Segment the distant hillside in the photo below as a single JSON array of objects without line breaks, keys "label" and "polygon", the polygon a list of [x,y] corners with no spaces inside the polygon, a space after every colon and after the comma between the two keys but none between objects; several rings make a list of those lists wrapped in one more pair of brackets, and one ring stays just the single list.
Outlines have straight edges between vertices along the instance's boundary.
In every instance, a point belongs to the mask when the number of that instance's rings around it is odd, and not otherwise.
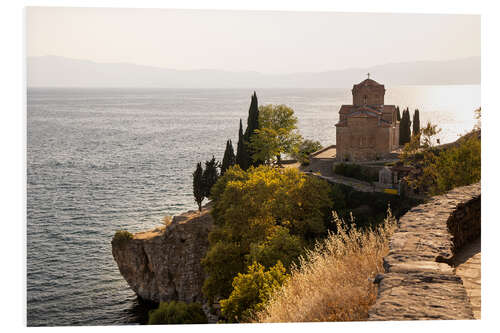
[{"label": "distant hillside", "polygon": [[28,57],[27,62],[27,86],[32,87],[150,87],[173,88],[320,88],[351,87],[353,83],[362,80],[369,71],[374,79],[387,85],[442,85],[465,84],[480,84],[481,78],[481,70],[480,57],[475,57],[446,61],[428,61],[387,64],[373,67],[311,73],[271,74],[266,74],[255,72],[231,72],[220,70],[196,70],[184,71],[122,63],[100,63],[54,56],[44,56],[40,57]]}]

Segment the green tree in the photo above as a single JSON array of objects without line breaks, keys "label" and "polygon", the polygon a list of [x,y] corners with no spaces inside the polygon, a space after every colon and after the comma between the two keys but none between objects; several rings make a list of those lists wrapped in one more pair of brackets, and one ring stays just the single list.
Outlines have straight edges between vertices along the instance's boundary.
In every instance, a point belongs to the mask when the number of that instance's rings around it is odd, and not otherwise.
[{"label": "green tree", "polygon": [[242,126],[242,121],[240,118],[239,130],[237,147],[236,162],[240,167],[240,168],[244,170],[248,169],[249,165],[249,160],[250,158],[247,151],[246,147],[244,134]]},{"label": "green tree", "polygon": [[307,165],[310,163],[309,159],[309,155],[323,148],[320,142],[307,139],[305,140],[304,140],[292,151],[291,156],[296,159],[303,165]]},{"label": "green tree", "polygon": [[201,211],[202,203],[205,196],[203,176],[203,169],[200,161],[197,165],[196,169],[193,174],[193,192],[194,198],[198,206],[200,213]]},{"label": "green tree", "polygon": [[477,121],[477,122],[474,127],[474,130],[480,130],[481,128],[481,107],[480,107],[474,111],[474,117]]},{"label": "green tree", "polygon": [[251,98],[251,103],[249,109],[248,117],[247,122],[247,127],[244,134],[245,140],[250,143],[250,140],[255,131],[260,128],[259,123],[259,111],[257,95],[256,94],[254,90],[254,93]]},{"label": "green tree", "polygon": [[263,163],[259,160],[252,160],[252,149],[250,145],[251,140],[255,133],[259,128],[259,114],[258,101],[256,93],[254,92],[251,99],[247,121],[247,126],[244,132],[243,131],[241,119],[240,120],[239,136],[237,150],[236,158],[236,162],[243,170],[247,170],[251,166],[257,166]]},{"label": "green tree", "polygon": [[411,127],[412,123],[410,113],[408,107],[406,110],[406,117],[405,136],[405,143],[406,143],[410,142],[411,138]]},{"label": "green tree", "polygon": [[255,243],[251,244],[248,259],[249,262],[257,262],[267,267],[271,267],[278,262],[282,262],[285,268],[289,268],[293,262],[295,262],[300,255],[303,254],[306,244],[303,239],[295,235],[291,235],[289,229],[281,226],[275,226],[270,233],[265,241],[261,243]]},{"label": "green tree", "polygon": [[406,121],[405,116],[405,112],[403,109],[403,116],[401,117],[399,129],[399,145],[403,147],[406,142],[404,141],[405,139],[405,131]]},{"label": "green tree", "polygon": [[[279,169],[268,166],[262,166],[244,171],[238,166],[229,168],[214,186],[211,193],[213,203],[212,214],[215,225],[209,235],[209,249],[202,262],[207,275],[203,288],[204,293],[210,300],[217,296],[228,297],[231,291],[231,283],[236,273],[242,273],[249,264],[250,257],[259,258],[268,263],[275,259],[290,261],[293,253],[289,248],[281,247],[285,234],[277,232],[277,226],[288,229],[290,235],[295,236],[308,243],[325,234],[330,224],[330,216],[332,204],[330,197],[330,186],[323,180],[299,172],[295,169]],[[302,250],[295,238],[288,238],[291,244],[299,247],[297,253]],[[266,252],[261,249],[267,246],[272,249]],[[282,254],[272,256],[274,250]]]},{"label": "green tree", "polygon": [[[455,187],[467,185],[481,180],[481,144],[480,137],[474,130],[461,138],[454,143],[443,147],[435,147],[435,136],[442,130],[428,122],[426,127],[422,128],[417,136],[413,137],[409,144],[405,145],[401,158],[404,164],[413,167],[415,171],[405,178],[408,183],[415,191],[423,194],[434,195],[443,193]],[[420,146],[420,140],[423,142]]]},{"label": "green tree", "polygon": [[415,136],[420,132],[420,126],[419,111],[420,110],[416,109],[413,116],[413,129],[412,133],[414,137]]},{"label": "green tree", "polygon": [[148,324],[150,325],[173,324],[203,324],[208,322],[207,318],[200,304],[194,303],[187,304],[183,302],[170,301],[172,302],[161,302],[157,309],[150,311],[149,315]]},{"label": "green tree", "polygon": [[454,146],[439,155],[436,161],[437,179],[436,181],[437,187],[434,192],[435,194],[447,192],[453,188],[471,184],[480,181],[481,177],[481,142],[479,138],[475,136],[471,136],[463,141],[460,145]]},{"label": "green tree", "polygon": [[258,100],[255,90],[251,102],[247,123],[247,127],[244,134],[247,154],[248,154],[248,162],[249,166],[253,166],[256,167],[263,164],[263,160],[259,159],[253,159],[254,152],[253,148],[250,144],[257,131],[261,128],[260,119],[260,115],[259,117],[260,112],[258,104]]},{"label": "green tree", "polygon": [[400,145],[403,145],[410,142],[411,136],[411,123],[409,110],[408,108],[403,111],[403,113],[402,118],[400,124]]},{"label": "green tree", "polygon": [[267,105],[260,108],[260,129],[255,130],[255,135],[252,137],[250,146],[253,152],[252,159],[255,161],[265,161],[269,163],[276,158],[278,165],[281,165],[281,154],[286,153],[292,153],[301,141],[301,137],[297,130],[297,120],[292,109],[284,105]]},{"label": "green tree", "polygon": [[401,115],[399,106],[396,107],[397,115],[397,121],[401,121]]},{"label": "green tree", "polygon": [[261,311],[273,292],[282,286],[288,278],[284,267],[279,260],[277,264],[266,271],[265,267],[255,262],[248,268],[248,273],[237,275],[232,282],[233,290],[228,298],[220,301],[222,314],[231,322],[244,322],[252,320],[256,312]]},{"label": "green tree", "polygon": [[233,148],[231,140],[228,140],[226,144],[226,148],[224,154],[221,167],[221,173],[220,171],[221,176],[223,175],[228,168],[232,166],[236,163],[236,159]]},{"label": "green tree", "polygon": [[212,159],[205,162],[205,169],[203,172],[202,180],[203,192],[204,197],[209,198],[211,197],[210,192],[214,184],[216,183],[219,176],[217,168],[218,164],[214,156],[213,155]]}]

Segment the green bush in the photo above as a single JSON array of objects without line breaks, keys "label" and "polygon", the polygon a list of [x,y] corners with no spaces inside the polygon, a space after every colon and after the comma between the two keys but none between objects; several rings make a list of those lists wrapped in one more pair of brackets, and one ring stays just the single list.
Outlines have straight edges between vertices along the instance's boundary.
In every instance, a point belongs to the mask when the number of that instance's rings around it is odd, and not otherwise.
[{"label": "green bush", "polygon": [[133,236],[131,233],[126,230],[117,230],[115,234],[112,241],[112,244],[117,244],[115,245],[121,246],[125,244],[125,243],[133,238]]},{"label": "green bush", "polygon": [[298,146],[298,147],[292,151],[291,156],[295,159],[299,161],[302,165],[307,165],[310,163],[309,159],[309,155],[323,148],[319,141],[315,141],[307,139],[303,141]]},{"label": "green bush", "polygon": [[479,131],[472,131],[456,141],[443,147],[434,147],[430,146],[416,153],[409,145],[405,146],[405,151],[402,157],[404,164],[414,168],[414,172],[408,175],[405,179],[411,188],[418,193],[428,195],[435,195],[445,193],[453,188],[470,184],[480,181],[481,177],[481,140]]},{"label": "green bush", "polygon": [[244,171],[236,166],[228,169],[213,187],[212,193],[213,205],[212,214],[215,226],[209,235],[209,249],[202,262],[207,275],[202,291],[210,301],[217,296],[228,298],[232,290],[232,282],[237,273],[243,273],[251,263],[252,258],[262,260],[262,264],[274,264],[277,259],[291,263],[293,257],[302,251],[303,242],[311,242],[319,236],[325,236],[330,225],[330,218],[332,203],[330,197],[330,185],[325,181],[299,172],[295,169],[280,169],[267,166],[262,166]]},{"label": "green bush", "polygon": [[278,261],[282,262],[285,268],[289,268],[294,261],[304,252],[305,242],[299,237],[291,234],[287,228],[279,226],[276,226],[275,230],[273,230],[265,241],[261,243],[251,245],[247,261],[252,262],[257,262],[264,265],[266,267],[273,267]]},{"label": "green bush", "polygon": [[255,313],[262,310],[266,302],[274,291],[282,286],[289,276],[286,273],[285,269],[279,260],[276,265],[265,271],[263,266],[255,262],[248,268],[248,273],[244,274],[238,274],[233,281],[233,290],[229,298],[220,301],[222,313],[229,322],[243,322],[252,320]]},{"label": "green bush", "polygon": [[192,303],[188,304],[181,302],[172,301],[170,302],[161,302],[157,309],[150,311],[149,316],[148,325],[175,324],[203,324],[208,322],[205,314],[202,309],[201,305],[197,303]]},{"label": "green bush", "polygon": [[334,166],[334,173],[347,177],[353,178],[364,181],[369,182],[378,181],[378,176],[376,177],[365,172],[360,165],[356,164],[339,163]]}]

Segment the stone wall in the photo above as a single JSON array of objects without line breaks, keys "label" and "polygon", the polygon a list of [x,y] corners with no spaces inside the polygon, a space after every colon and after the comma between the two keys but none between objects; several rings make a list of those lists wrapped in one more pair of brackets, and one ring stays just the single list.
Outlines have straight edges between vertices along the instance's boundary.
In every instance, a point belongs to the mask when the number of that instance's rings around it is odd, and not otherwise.
[{"label": "stone wall", "polygon": [[337,156],[339,161],[345,161],[346,159],[350,161],[364,161],[375,160],[378,158],[383,158],[392,152],[391,140],[394,136],[390,134],[396,130],[391,127],[378,127],[378,119],[374,118],[359,118],[353,117],[348,119],[346,127],[338,126],[336,129],[336,142]]},{"label": "stone wall", "polygon": [[399,220],[399,227],[391,238],[389,254],[384,258],[385,273],[375,279],[379,286],[377,300],[369,313],[369,320],[407,320],[430,319],[472,319],[473,315],[471,305],[460,277],[456,276],[452,262],[457,251],[467,242],[480,236],[480,222],[481,188],[479,183],[455,189],[443,195],[434,197],[428,202],[413,208]]}]

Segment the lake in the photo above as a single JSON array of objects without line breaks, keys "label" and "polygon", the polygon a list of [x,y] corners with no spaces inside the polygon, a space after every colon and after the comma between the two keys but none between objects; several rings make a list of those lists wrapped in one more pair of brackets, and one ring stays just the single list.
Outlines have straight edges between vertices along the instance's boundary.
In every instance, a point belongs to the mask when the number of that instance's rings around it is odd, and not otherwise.
[{"label": "lake", "polygon": [[[141,304],[120,274],[111,254],[111,240],[116,230],[123,229],[135,232],[158,226],[165,215],[173,215],[196,207],[192,194],[192,174],[198,161],[205,161],[213,156],[221,160],[227,139],[232,139],[236,151],[239,119],[246,121],[252,90],[246,89],[203,90],[197,89],[53,89],[29,88],[27,104],[27,308],[29,326],[80,325],[113,325],[142,322],[147,308]],[[429,120],[442,128],[441,143],[453,141],[475,125],[473,110],[481,105],[480,86],[386,86],[386,103],[420,110],[421,127]],[[295,109],[301,134],[306,138],[318,140],[325,146],[335,143],[335,126],[340,106],[352,102],[351,89],[256,89],[260,104],[285,104]]]}]

